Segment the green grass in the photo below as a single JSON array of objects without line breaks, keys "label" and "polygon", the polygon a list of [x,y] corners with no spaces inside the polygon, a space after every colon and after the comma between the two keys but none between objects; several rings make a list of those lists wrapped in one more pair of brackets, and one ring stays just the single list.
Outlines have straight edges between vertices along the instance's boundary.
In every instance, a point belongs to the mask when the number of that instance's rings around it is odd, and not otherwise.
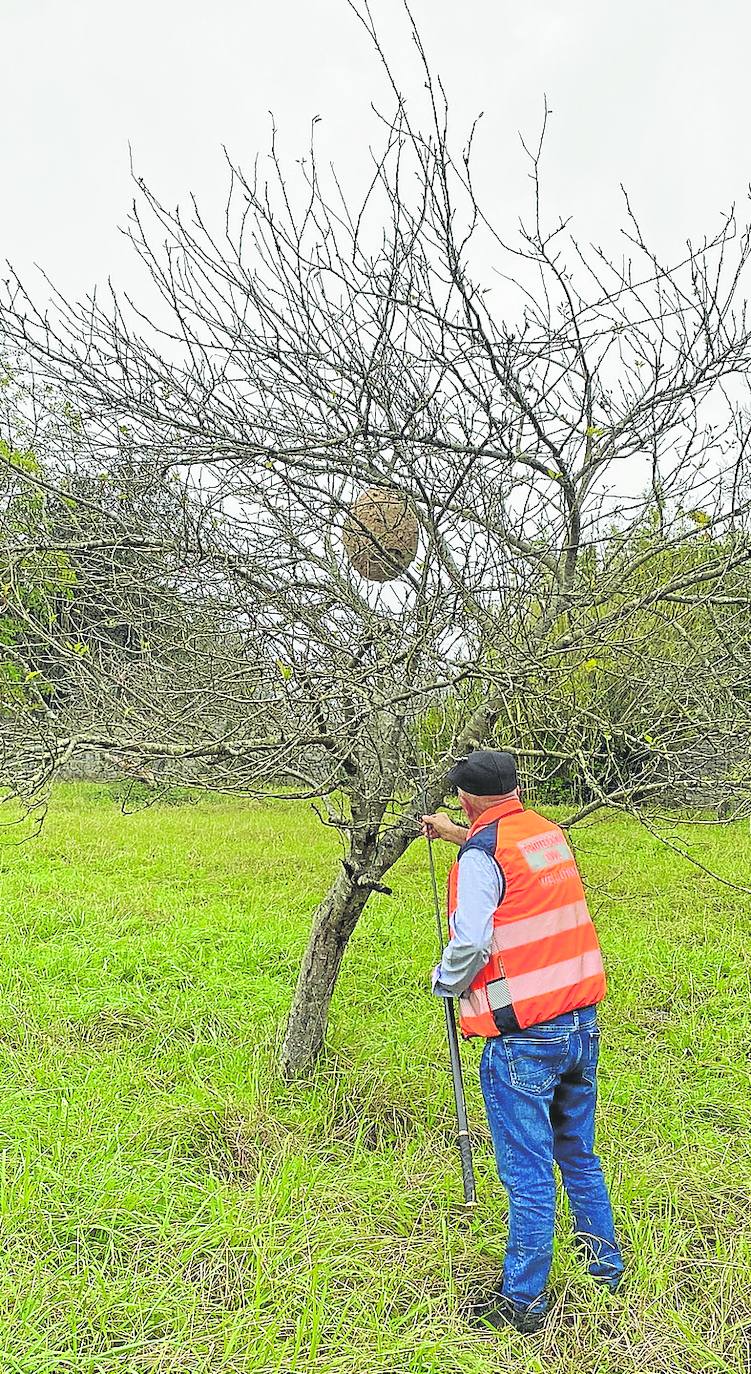
[{"label": "green grass", "polygon": [[[442,1017],[426,986],[435,951],[424,855],[415,845],[394,874],[395,898],[372,900],[352,941],[334,1003],[327,1056],[313,1077],[286,1089],[275,1077],[275,1053],[312,910],[335,865],[336,841],[305,808],[207,800],[199,805],[157,808],[125,818],[102,787],[59,788],[41,839],[0,850],[2,949],[0,965],[0,1370],[2,1374],[188,1372],[374,1374],[624,1374],[628,1371],[747,1374],[751,1325],[751,900],[684,863],[631,823],[613,817],[579,831],[577,845],[606,953],[611,993],[603,1009],[600,1145],[629,1262],[629,1281],[616,1299],[600,1293],[577,1268],[563,1211],[553,1274],[554,1308],[545,1335],[531,1339],[475,1331],[462,1318],[462,1301],[475,1282],[497,1275],[503,1252],[506,1208],[493,1166],[477,1080],[478,1045],[464,1053],[482,1204],[470,1222],[462,1215]],[[696,856],[743,882],[751,876],[751,838],[742,827],[680,831]]]}]

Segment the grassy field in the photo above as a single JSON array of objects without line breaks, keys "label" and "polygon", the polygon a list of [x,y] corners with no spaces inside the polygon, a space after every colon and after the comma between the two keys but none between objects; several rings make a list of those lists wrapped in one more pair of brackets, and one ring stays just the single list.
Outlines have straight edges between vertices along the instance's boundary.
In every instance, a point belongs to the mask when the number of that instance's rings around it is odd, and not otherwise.
[{"label": "grassy field", "polygon": [[[478,1046],[467,1046],[465,1058],[482,1202],[471,1222],[462,1215],[442,1017],[426,988],[434,953],[424,856],[415,845],[395,873],[395,898],[372,901],[352,942],[333,1008],[328,1054],[313,1078],[287,1089],[275,1079],[274,1056],[312,909],[335,863],[335,840],[305,808],[210,800],[123,817],[103,787],[60,787],[41,839],[0,851],[2,941],[0,1017],[0,1371],[4,1374],[230,1371],[234,1374],[507,1374],[748,1373],[751,1332],[751,900],[707,878],[631,824],[612,817],[578,831],[577,845],[606,954],[612,992],[603,1010],[600,1144],[629,1261],[629,1280],[616,1298],[599,1293],[577,1269],[563,1212],[553,1276],[554,1310],[544,1335],[530,1339],[475,1331],[461,1314],[473,1281],[497,1276],[503,1252],[506,1208],[494,1172],[477,1079]],[[751,838],[740,828],[680,831],[693,853],[738,881],[751,877]]]}]

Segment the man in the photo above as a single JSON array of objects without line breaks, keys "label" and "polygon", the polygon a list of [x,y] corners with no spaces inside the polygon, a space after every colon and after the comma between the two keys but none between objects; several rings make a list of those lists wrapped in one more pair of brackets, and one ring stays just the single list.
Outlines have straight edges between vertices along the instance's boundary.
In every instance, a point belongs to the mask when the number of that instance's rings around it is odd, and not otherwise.
[{"label": "man", "polygon": [[441,813],[423,816],[424,833],[461,846],[449,877],[449,921],[451,938],[433,975],[433,990],[438,996],[458,997],[462,1034],[486,1038],[479,1071],[498,1171],[508,1197],[509,1231],[501,1286],[475,1308],[476,1315],[494,1325],[505,1321],[527,1334],[541,1329],[547,1307],[546,1285],[552,1259],[555,1210],[554,1160],[558,1164],[571,1206],[579,1248],[594,1279],[614,1292],[624,1272],[608,1192],[593,1144],[599,1035],[595,1007],[605,996],[605,979],[598,940],[588,912],[582,881],[563,830],[521,804],[514,756],[501,751],[475,750],[448,773],[470,825],[467,831]]}]

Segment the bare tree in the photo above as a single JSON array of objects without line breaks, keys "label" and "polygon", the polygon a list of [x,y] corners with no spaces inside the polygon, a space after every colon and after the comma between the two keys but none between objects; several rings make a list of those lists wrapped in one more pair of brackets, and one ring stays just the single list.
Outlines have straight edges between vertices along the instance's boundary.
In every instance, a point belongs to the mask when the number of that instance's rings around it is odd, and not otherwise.
[{"label": "bare tree", "polygon": [[[21,571],[34,556],[65,553],[74,565],[79,605],[92,600],[103,559],[120,588],[141,656],[112,651],[92,613],[76,656],[75,702],[12,711],[2,727],[12,787],[35,793],[75,751],[92,745],[205,787],[311,798],[341,837],[341,864],[316,914],[287,1026],[282,1068],[293,1074],[317,1057],[345,946],[368,899],[418,832],[417,816],[443,799],[447,762],[473,745],[500,740],[517,747],[529,790],[560,785],[581,799],[569,821],[607,804],[633,809],[695,798],[711,773],[716,799],[731,815],[750,798],[748,381],[751,341],[743,303],[750,239],[728,215],[715,235],[666,266],[651,249],[627,201],[624,259],[581,244],[568,223],[546,224],[539,190],[542,142],[528,153],[534,195],[531,221],[508,243],[485,218],[471,176],[471,144],[455,152],[445,99],[426,62],[427,123],[417,126],[393,80],[367,8],[356,11],[381,57],[393,100],[365,201],[353,209],[334,174],[320,169],[314,144],[290,183],[273,137],[268,164],[249,177],[230,160],[228,203],[216,229],[192,201],[189,214],[168,210],[140,179],[128,231],[159,302],[97,298],[39,309],[13,273],[1,309],[13,384],[6,389],[6,464],[14,481],[40,494],[21,534],[5,521],[3,559]],[[402,577],[379,588],[356,576],[341,547],[341,527],[356,494],[372,484],[407,494],[420,520],[419,557]],[[155,618],[167,627],[156,660],[142,652]],[[481,289],[478,264],[493,261],[497,290]],[[37,455],[39,471],[12,462],[10,446]],[[43,633],[59,650],[63,631],[53,619]],[[3,594],[19,601],[19,573]]]}]

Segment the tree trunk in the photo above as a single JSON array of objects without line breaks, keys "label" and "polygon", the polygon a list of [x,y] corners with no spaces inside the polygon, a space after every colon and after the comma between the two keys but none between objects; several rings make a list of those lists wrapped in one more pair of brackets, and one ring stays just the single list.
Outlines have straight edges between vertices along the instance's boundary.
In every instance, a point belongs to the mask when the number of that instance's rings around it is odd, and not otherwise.
[{"label": "tree trunk", "polygon": [[299,974],[281,1054],[281,1070],[284,1077],[290,1079],[298,1075],[315,1062],[323,1043],[327,1023],[329,1006],[346,946],[370,894],[370,888],[357,883],[357,874],[350,875],[343,867],[316,912],[312,931]]},{"label": "tree trunk", "polygon": [[[379,831],[377,823],[371,824],[355,840],[330,889],[316,911],[313,926],[298,978],[280,1057],[281,1072],[287,1080],[297,1076],[316,1062],[324,1041],[330,1003],[348,941],[373,890],[390,891],[381,886],[381,880],[412,842],[419,827],[416,819],[423,808],[416,802],[400,823]],[[427,796],[430,807],[436,806],[444,794],[437,788]]]}]

